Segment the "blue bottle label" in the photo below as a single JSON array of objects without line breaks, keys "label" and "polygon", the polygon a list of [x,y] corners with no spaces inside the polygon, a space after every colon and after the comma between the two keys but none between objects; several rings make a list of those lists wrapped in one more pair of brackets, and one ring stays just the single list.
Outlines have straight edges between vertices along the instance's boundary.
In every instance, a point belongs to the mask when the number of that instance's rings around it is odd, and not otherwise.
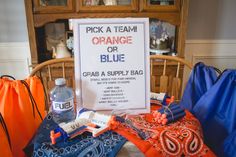
[{"label": "blue bottle label", "polygon": [[73,99],[70,100],[66,102],[58,102],[54,101],[52,102],[52,106],[54,111],[58,111],[58,112],[70,110],[74,107],[74,103]]}]

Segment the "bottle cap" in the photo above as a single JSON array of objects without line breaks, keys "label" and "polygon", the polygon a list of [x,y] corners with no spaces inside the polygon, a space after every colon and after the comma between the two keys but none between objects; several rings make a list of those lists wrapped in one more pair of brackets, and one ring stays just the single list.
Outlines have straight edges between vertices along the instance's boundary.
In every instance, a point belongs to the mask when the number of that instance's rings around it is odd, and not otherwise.
[{"label": "bottle cap", "polygon": [[55,84],[58,85],[65,85],[66,83],[66,82],[65,78],[58,78],[55,80]]}]

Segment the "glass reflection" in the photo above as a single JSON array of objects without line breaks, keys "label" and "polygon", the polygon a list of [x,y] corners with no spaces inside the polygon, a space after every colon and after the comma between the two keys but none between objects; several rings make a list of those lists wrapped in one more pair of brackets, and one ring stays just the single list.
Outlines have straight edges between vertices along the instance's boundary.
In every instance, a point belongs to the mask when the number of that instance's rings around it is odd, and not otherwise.
[{"label": "glass reflection", "polygon": [[105,6],[120,5],[129,5],[131,4],[131,0],[84,0],[83,3],[85,6],[100,6],[105,5]]},{"label": "glass reflection", "polygon": [[40,0],[40,5],[43,6],[67,6],[67,0]]},{"label": "glass reflection", "polygon": [[149,4],[154,5],[174,5],[175,0],[149,0]]}]

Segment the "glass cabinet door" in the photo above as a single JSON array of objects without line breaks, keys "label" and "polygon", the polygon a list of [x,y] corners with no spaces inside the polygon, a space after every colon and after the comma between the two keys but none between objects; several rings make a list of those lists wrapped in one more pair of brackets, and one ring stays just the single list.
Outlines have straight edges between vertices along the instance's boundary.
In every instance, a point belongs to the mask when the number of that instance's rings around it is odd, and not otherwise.
[{"label": "glass cabinet door", "polygon": [[57,13],[68,12],[72,12],[73,10],[73,0],[34,0],[34,12],[43,13]]},{"label": "glass cabinet door", "polygon": [[138,11],[138,0],[78,0],[79,3],[77,3],[77,11],[80,12],[123,12],[123,11],[127,12],[131,12]]},{"label": "glass cabinet door", "polygon": [[180,8],[180,0],[142,0],[142,3],[141,10],[146,11],[178,11]]}]

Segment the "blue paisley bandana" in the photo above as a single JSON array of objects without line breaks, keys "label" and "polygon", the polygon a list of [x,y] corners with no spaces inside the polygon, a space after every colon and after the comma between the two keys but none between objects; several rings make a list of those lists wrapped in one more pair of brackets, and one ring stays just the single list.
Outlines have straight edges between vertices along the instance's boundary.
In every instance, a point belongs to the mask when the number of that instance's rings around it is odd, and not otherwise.
[{"label": "blue paisley bandana", "polygon": [[25,151],[28,156],[39,157],[85,157],[83,156],[90,157],[115,157],[118,152],[126,141],[126,139],[120,135],[112,131],[108,131],[95,138],[91,136],[91,133],[87,132],[83,133],[83,134],[76,137],[71,140],[64,142],[59,142],[54,145],[51,144],[50,135],[50,131],[56,128],[57,124],[52,120],[52,115],[48,113],[48,116],[44,120],[40,126],[35,136],[27,146],[25,149]]}]

